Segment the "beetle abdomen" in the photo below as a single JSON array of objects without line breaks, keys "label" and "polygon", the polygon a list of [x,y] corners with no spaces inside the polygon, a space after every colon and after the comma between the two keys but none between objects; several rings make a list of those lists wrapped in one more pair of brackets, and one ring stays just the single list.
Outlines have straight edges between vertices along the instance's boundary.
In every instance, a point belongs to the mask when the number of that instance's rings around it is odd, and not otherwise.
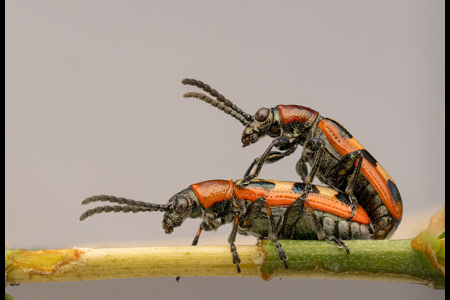
[{"label": "beetle abdomen", "polygon": [[[329,213],[319,211],[315,211],[315,213],[323,227],[326,235],[333,236],[342,240],[363,239],[371,239],[372,235],[369,229],[369,225],[351,221],[348,220]],[[299,221],[295,229],[292,239],[301,240],[318,240],[313,219],[305,210],[305,212]]]}]

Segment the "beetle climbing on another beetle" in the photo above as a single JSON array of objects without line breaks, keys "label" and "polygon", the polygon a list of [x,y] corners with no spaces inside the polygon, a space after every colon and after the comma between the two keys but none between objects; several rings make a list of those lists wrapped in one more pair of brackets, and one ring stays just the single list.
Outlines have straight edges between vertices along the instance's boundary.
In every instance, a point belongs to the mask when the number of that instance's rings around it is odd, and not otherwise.
[{"label": "beetle climbing on another beetle", "polygon": [[196,245],[202,231],[216,230],[221,226],[227,223],[233,223],[233,227],[228,239],[233,262],[237,267],[237,272],[241,272],[239,265],[241,261],[234,243],[237,233],[244,235],[252,235],[260,239],[267,239],[272,241],[278,251],[279,257],[287,269],[287,256],[277,239],[302,240],[325,240],[345,249],[348,255],[349,250],[343,240],[356,239],[369,239],[373,237],[369,224],[370,220],[366,212],[359,206],[351,221],[348,220],[350,213],[349,207],[350,201],[347,195],[326,187],[312,185],[310,191],[306,193],[306,184],[268,180],[254,180],[240,189],[239,183],[228,180],[210,180],[192,185],[170,198],[167,204],[156,204],[107,195],[94,195],[83,200],[82,204],[100,201],[106,201],[124,205],[102,206],[87,210],[80,217],[80,222],[95,214],[106,212],[135,212],[157,211],[164,212],[162,226],[167,234],[173,233],[174,228],[181,226],[184,220],[188,218],[203,218],[192,245]]},{"label": "beetle climbing on another beetle", "polygon": [[[392,236],[401,221],[403,212],[402,199],[395,183],[385,170],[374,158],[344,127],[334,120],[323,117],[317,112],[309,108],[297,105],[281,105],[271,108],[260,108],[253,117],[244,112],[229,100],[205,83],[194,79],[183,79],[181,84],[197,86],[210,94],[214,99],[202,93],[192,92],[185,93],[183,97],[200,99],[231,115],[242,123],[245,127],[241,139],[244,147],[256,142],[266,135],[274,139],[263,155],[255,159],[247,170],[244,180],[240,183],[241,187],[250,183],[253,179],[258,177],[264,163],[273,163],[293,153],[299,145],[303,146],[302,154],[296,165],[296,171],[307,185],[306,190],[310,189],[315,175],[323,183],[339,191],[349,195],[351,213],[349,220],[353,218],[359,204],[368,212],[376,239],[384,239]],[[310,164],[311,168],[309,175],[306,163]],[[272,151],[273,146],[281,151]]]}]

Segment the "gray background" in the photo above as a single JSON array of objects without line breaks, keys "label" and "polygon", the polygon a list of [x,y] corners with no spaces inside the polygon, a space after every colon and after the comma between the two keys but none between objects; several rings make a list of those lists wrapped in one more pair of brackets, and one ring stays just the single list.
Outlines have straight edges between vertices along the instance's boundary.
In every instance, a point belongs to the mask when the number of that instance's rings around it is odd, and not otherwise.
[{"label": "gray background", "polygon": [[[261,107],[272,107],[278,104],[301,104],[339,121],[363,144],[394,178],[404,200],[404,219],[394,239],[412,237],[426,227],[431,214],[444,204],[444,1],[72,1],[18,1],[6,0],[6,242],[13,248],[115,247],[165,245],[190,245],[200,220],[189,220],[171,235],[165,235],[160,224],[163,214],[103,214],[79,223],[78,217],[87,207],[80,206],[81,198],[95,194],[103,193],[164,204],[172,195],[194,183],[205,180],[240,178],[251,161],[269,145],[269,138],[243,149],[240,140],[243,125],[216,109],[195,99],[184,99],[180,95],[197,88],[180,85],[180,80],[185,77],[200,79],[214,87],[249,114]],[[24,285],[5,289],[19,299],[114,299],[133,298],[234,299],[257,297],[264,299],[313,298],[332,298],[364,299],[444,297],[444,291],[434,291],[420,285],[326,280],[274,280],[266,282],[256,278],[183,278],[179,284],[172,278]],[[299,150],[290,157],[263,169],[261,178],[297,181],[294,164],[300,155]],[[204,233],[200,245],[225,244],[231,227],[225,226],[216,233]],[[236,244],[253,244],[256,240],[239,236]]]}]

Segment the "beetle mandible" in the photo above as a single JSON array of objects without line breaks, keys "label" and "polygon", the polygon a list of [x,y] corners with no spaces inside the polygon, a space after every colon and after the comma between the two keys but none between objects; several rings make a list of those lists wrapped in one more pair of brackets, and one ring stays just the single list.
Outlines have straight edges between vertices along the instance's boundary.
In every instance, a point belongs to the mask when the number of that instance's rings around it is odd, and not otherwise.
[{"label": "beetle mandible", "polygon": [[81,222],[90,216],[104,212],[135,212],[157,211],[164,212],[162,226],[166,233],[170,234],[188,218],[203,218],[192,245],[197,245],[201,232],[215,230],[227,223],[233,223],[233,227],[228,239],[233,262],[237,267],[237,272],[241,272],[239,265],[241,261],[234,243],[238,233],[272,241],[278,251],[279,258],[284,264],[287,270],[287,256],[277,239],[304,240],[325,240],[345,249],[348,255],[350,251],[343,240],[354,239],[369,239],[373,237],[369,224],[369,215],[359,206],[351,222],[348,219],[351,213],[349,209],[350,201],[348,195],[326,187],[312,185],[311,189],[307,191],[305,183],[300,183],[266,180],[255,180],[241,188],[239,184],[241,180],[234,182],[230,180],[211,180],[193,184],[170,198],[167,204],[156,204],[107,195],[94,195],[83,200],[81,204],[88,204],[92,202],[105,201],[124,205],[102,206],[87,210],[80,217]]},{"label": "beetle mandible", "polygon": [[[332,119],[323,117],[317,112],[309,108],[297,105],[281,105],[271,108],[260,108],[253,116],[244,112],[229,100],[208,85],[198,80],[185,78],[181,84],[197,86],[210,94],[214,99],[202,93],[192,92],[185,93],[182,97],[189,98],[194,97],[202,100],[233,116],[245,126],[241,139],[244,147],[256,142],[264,136],[272,136],[273,140],[263,155],[254,160],[245,174],[245,178],[240,184],[245,185],[258,176],[264,163],[273,163],[293,153],[299,145],[303,146],[302,154],[296,165],[296,171],[309,188],[315,176],[323,183],[341,192],[348,194],[351,202],[350,208],[352,212],[350,221],[356,211],[358,202],[368,212],[376,239],[384,239],[392,236],[401,221],[403,210],[402,199],[395,183],[385,170],[375,159],[342,125]],[[308,175],[306,163],[310,164],[311,169]],[[272,151],[273,146],[281,151]]]}]

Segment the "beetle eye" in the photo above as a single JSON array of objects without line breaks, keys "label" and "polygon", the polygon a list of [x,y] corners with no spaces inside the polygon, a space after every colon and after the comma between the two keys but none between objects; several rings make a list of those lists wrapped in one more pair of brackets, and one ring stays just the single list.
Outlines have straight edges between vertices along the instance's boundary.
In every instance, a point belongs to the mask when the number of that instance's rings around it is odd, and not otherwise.
[{"label": "beetle eye", "polygon": [[262,122],[266,120],[269,115],[269,109],[265,108],[261,108],[256,112],[255,117],[257,121]]},{"label": "beetle eye", "polygon": [[178,213],[182,213],[187,209],[188,203],[186,199],[182,198],[180,199],[179,199],[175,207],[175,209]]}]

